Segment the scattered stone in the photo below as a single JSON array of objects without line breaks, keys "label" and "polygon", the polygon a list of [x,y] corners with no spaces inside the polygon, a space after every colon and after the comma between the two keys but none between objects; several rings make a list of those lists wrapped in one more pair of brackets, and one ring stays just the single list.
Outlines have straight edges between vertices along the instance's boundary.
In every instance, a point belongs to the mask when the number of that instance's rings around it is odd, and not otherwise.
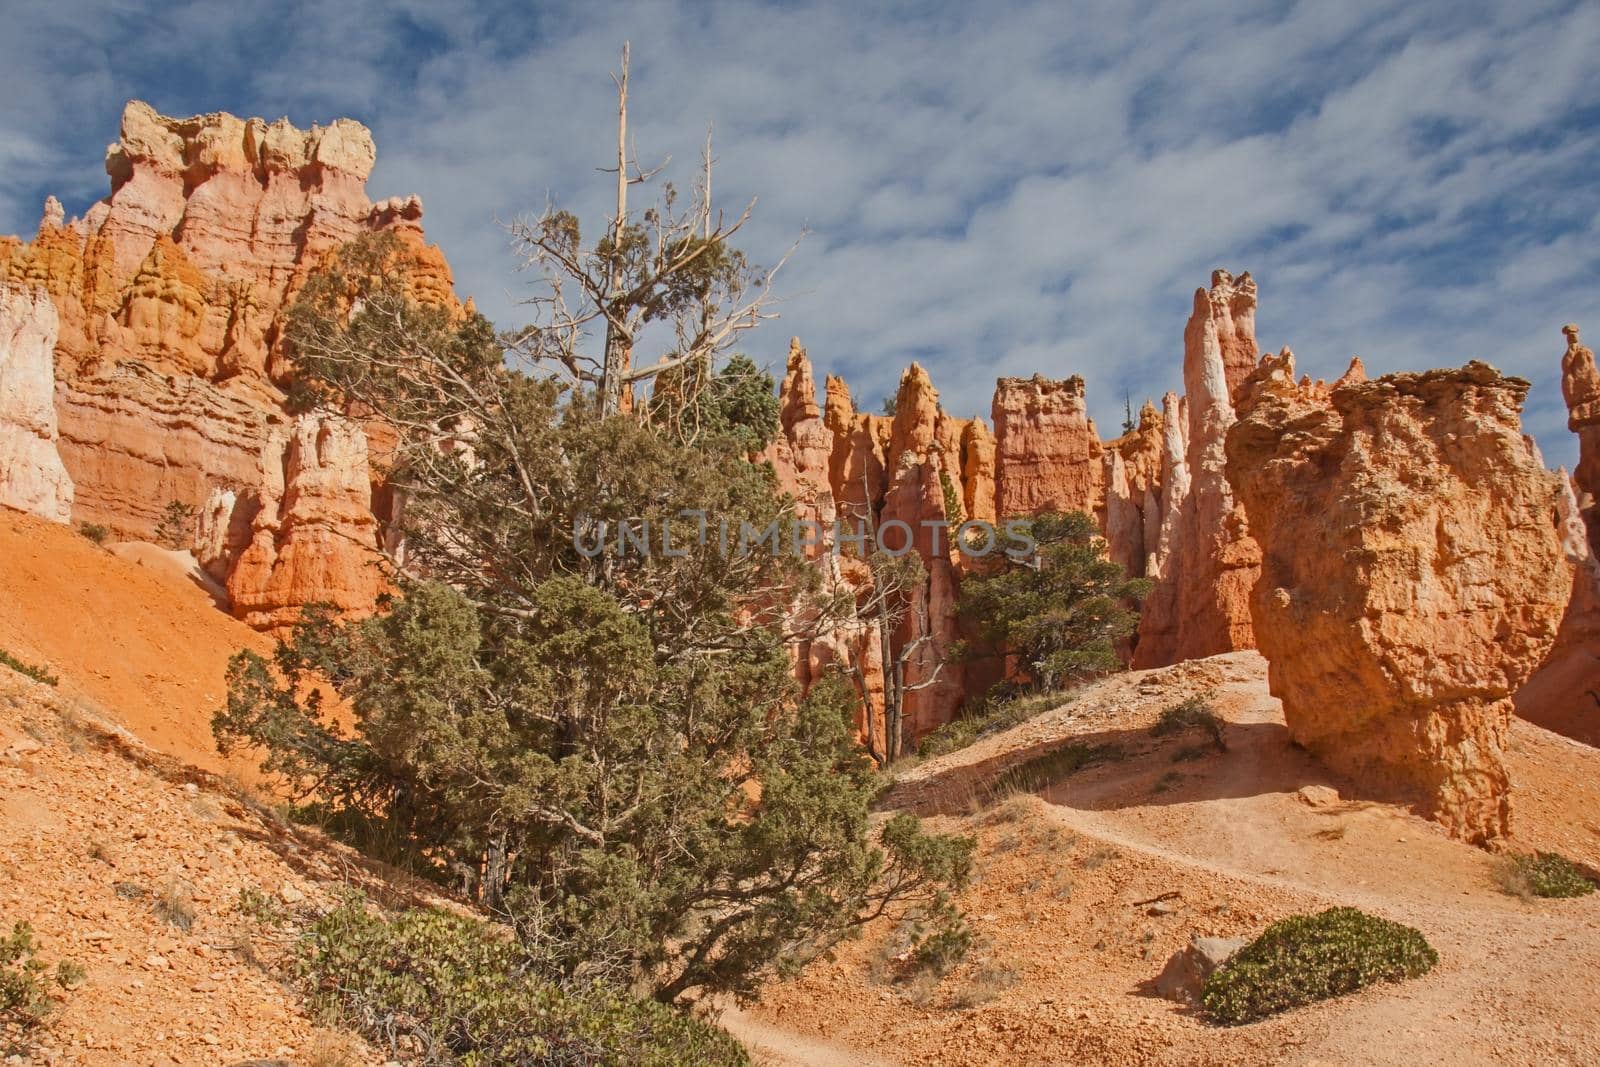
[{"label": "scattered stone", "polygon": [[1155,992],[1163,998],[1184,1003],[1197,1003],[1205,979],[1226,960],[1249,943],[1249,939],[1194,936],[1190,945],[1172,956],[1161,973],[1152,981]]},{"label": "scattered stone", "polygon": [[1340,795],[1335,788],[1324,785],[1311,784],[1301,787],[1297,792],[1297,798],[1303,803],[1314,808],[1322,808],[1337,805],[1341,800]]}]

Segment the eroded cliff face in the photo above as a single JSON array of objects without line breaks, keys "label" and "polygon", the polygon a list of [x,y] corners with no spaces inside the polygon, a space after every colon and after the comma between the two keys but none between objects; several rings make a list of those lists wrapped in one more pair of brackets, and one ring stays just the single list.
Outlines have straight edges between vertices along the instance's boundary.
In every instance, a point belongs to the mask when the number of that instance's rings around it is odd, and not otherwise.
[{"label": "eroded cliff face", "polygon": [[[303,605],[322,601],[345,613],[369,612],[383,583],[382,558],[377,548],[377,524],[373,514],[366,438],[359,423],[336,415],[310,414],[298,417],[288,429],[274,428],[260,459],[261,489],[253,498],[233,505],[249,516],[250,537],[232,567],[226,583],[236,617],[257,628],[275,630],[293,624]],[[225,529],[236,530],[238,524],[230,513]]]},{"label": "eroded cliff face", "polygon": [[1109,559],[1122,565],[1129,576],[1144,577],[1153,573],[1164,515],[1163,447],[1166,434],[1165,418],[1147,401],[1141,410],[1137,427],[1122,437],[1107,443],[1104,449],[1103,512],[1101,525],[1106,539]]},{"label": "eroded cliff face", "polygon": [[57,420],[54,404],[53,354],[58,330],[57,314],[48,296],[41,291],[0,284],[0,504],[62,523],[70,522],[75,489],[57,450]]},{"label": "eroded cliff face", "polygon": [[[813,554],[825,587],[854,595],[861,615],[795,647],[796,677],[807,686],[833,665],[847,669],[866,692],[858,733],[881,754],[886,729],[885,663],[902,665],[908,690],[902,710],[905,732],[913,738],[951,719],[968,695],[962,666],[952,661],[951,650],[959,635],[954,612],[960,577],[949,526],[972,514],[993,516],[994,440],[980,421],[953,419],[940,408],[938,394],[925,370],[914,363],[902,377],[891,417],[856,412],[845,382],[831,375],[825,382],[825,400],[819,419],[811,364],[797,338],[792,342],[780,395],[780,433],[762,458],[773,464],[779,485],[794,498],[797,518],[816,520],[824,526],[823,546]],[[898,625],[885,635],[868,609],[874,599],[874,574],[855,547],[831,552],[833,520],[859,545],[872,529],[891,550],[916,552],[927,574]]]},{"label": "eroded cliff face", "polygon": [[[217,113],[185,118],[167,118],[137,100],[124,110],[119,138],[106,152],[111,194],[70,223],[57,200],[50,198],[33,241],[0,240],[0,278],[47,293],[59,314],[54,388],[61,458],[76,487],[74,517],[107,525],[121,538],[151,539],[167,502],[180,501],[208,514],[224,493],[258,516],[274,492],[273,478],[263,484],[261,456],[296,426],[282,404],[289,367],[283,345],[283,314],[305,280],[339,245],[364,233],[394,232],[417,300],[457,309],[450,272],[439,250],[424,243],[416,197],[371,202],[364,187],[376,156],[370,132],[350,119],[302,130],[283,119],[272,122]],[[307,562],[292,569],[306,578],[253,589],[242,576],[217,576],[273,608],[249,611],[251,619],[283,618],[281,591],[311,595],[313,567]],[[339,584],[337,564],[328,572],[333,599],[369,605],[379,586],[369,582],[363,592]],[[371,483],[364,446],[339,453],[345,461],[362,465],[339,475],[352,486]],[[203,542],[196,546],[216,569],[244,552],[217,552]],[[282,566],[251,571],[263,581]]]},{"label": "eroded cliff face", "polygon": [[1212,272],[1210,288],[1206,292],[1209,309],[1208,317],[1215,329],[1226,388],[1226,395],[1231,399],[1241,384],[1256,368],[1259,356],[1255,330],[1255,317],[1257,306],[1257,285],[1248,271],[1235,279],[1228,271],[1219,269]]},{"label": "eroded cliff face", "polygon": [[1226,433],[1227,473],[1248,513],[1251,532],[1263,548],[1261,580],[1250,600],[1256,635],[1293,739],[1372,794],[1410,797],[1460,839],[1488,844],[1508,833],[1508,781],[1502,757],[1515,692],[1550,650],[1569,597],[1570,572],[1557,527],[1558,478],[1542,466],[1521,435],[1519,414],[1529,383],[1502,375],[1485,364],[1335,384],[1295,382],[1292,355],[1267,358],[1240,389],[1238,421]]},{"label": "eroded cliff face", "polygon": [[[830,479],[834,440],[817,402],[812,366],[798,338],[793,338],[790,343],[785,376],[780,389],[780,429],[765,456],[778,476],[780,488],[791,495],[798,504],[798,518],[815,524],[822,535],[830,531],[835,515],[834,499]],[[826,544],[821,536],[807,554],[815,556],[826,550]]]},{"label": "eroded cliff face", "polygon": [[951,654],[959,635],[955,612],[959,580],[950,533],[952,517],[949,502],[960,500],[959,444],[965,423],[948,417],[926,371],[915,362],[901,377],[891,430],[888,467],[889,483],[876,526],[880,545],[898,552],[909,539],[927,574],[892,639],[893,651],[910,649],[904,667],[907,690],[903,709],[906,732],[914,739],[952,718],[966,696],[963,667]]},{"label": "eroded cliff face", "polygon": [[1600,495],[1600,372],[1597,368],[1593,351],[1580,342],[1580,328],[1575,324],[1568,324],[1562,328],[1567,344],[1561,361],[1563,394],[1569,411],[1568,428],[1579,437],[1579,458],[1573,477],[1579,511],[1589,532],[1591,555],[1600,554],[1600,515],[1596,511],[1596,502]]}]

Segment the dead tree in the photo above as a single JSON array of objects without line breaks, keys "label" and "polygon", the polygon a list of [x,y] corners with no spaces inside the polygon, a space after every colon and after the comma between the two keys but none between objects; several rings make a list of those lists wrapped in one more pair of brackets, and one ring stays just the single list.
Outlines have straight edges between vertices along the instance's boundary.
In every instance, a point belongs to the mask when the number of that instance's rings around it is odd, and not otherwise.
[{"label": "dead tree", "polygon": [[[905,707],[908,695],[937,684],[945,665],[941,659],[924,679],[910,680],[910,666],[933,641],[927,605],[927,571],[914,550],[895,557],[878,545],[878,528],[872,512],[871,495],[863,474],[866,502],[862,508],[867,540],[873,549],[865,554],[871,584],[857,600],[856,619],[877,631],[883,687],[884,738],[876,738],[870,689],[859,656],[853,660],[850,675],[864,704],[868,753],[881,764],[891,764],[906,754]],[[895,640],[907,618],[913,623],[909,637],[896,649]]]},{"label": "dead tree", "polygon": [[[616,175],[615,208],[599,241],[584,245],[577,217],[549,203],[538,219],[514,221],[510,231],[525,268],[539,270],[546,285],[525,303],[535,308],[535,321],[511,339],[530,358],[559,366],[581,387],[594,389],[604,416],[624,411],[633,386],[672,369],[713,364],[739,334],[772,317],[772,282],[789,255],[767,270],[753,265],[729,241],[751,217],[753,198],[730,223],[711,202],[712,157],[709,131],[703,167],[689,210],[679,211],[673,185],[664,182],[660,199],[635,217],[629,202],[629,188],[652,181],[671,159],[647,170],[639,166],[628,128],[630,48],[623,45],[620,73],[612,76],[618,92],[616,166],[599,169]],[[670,329],[672,340],[655,362],[640,363],[635,349],[645,329],[656,323]],[[603,349],[598,357],[585,349],[586,338],[595,330],[603,331]]]}]

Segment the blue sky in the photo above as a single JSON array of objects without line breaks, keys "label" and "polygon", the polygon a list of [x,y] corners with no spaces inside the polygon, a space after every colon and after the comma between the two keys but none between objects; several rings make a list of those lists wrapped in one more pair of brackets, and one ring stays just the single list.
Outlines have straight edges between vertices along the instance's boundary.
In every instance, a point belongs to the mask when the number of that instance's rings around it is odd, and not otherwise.
[{"label": "blue sky", "polygon": [[590,219],[602,213],[614,99],[608,75],[624,38],[634,42],[633,125],[641,158],[675,157],[668,174],[689,185],[707,122],[716,123],[719,201],[760,197],[744,246],[757,262],[775,262],[802,231],[810,231],[782,276],[782,317],[747,339],[752,356],[779,366],[790,334],[800,334],[821,370],[845,374],[863,407],[875,408],[911,358],[926,364],[952,412],[986,414],[997,374],[1084,375],[1100,429],[1114,433],[1124,403],[1180,386],[1181,336],[1193,292],[1215,266],[1254,273],[1262,291],[1257,333],[1265,347],[1293,346],[1303,370],[1331,378],[1357,353],[1374,373],[1485,360],[1535,382],[1526,419],[1553,464],[1576,454],[1559,395],[1560,325],[1572,320],[1600,330],[1600,5],[1579,3],[1026,4],[424,3],[409,0],[236,4],[0,0],[0,232],[32,233],[47,192],[77,215],[108,190],[101,163],[125,99],[143,98],[170,115],[219,110],[309,123],[350,115],[374,128],[379,152],[371,195],[421,194],[429,237],[444,246],[462,291],[505,326],[517,321],[529,278],[516,273],[502,223],[552,199]]}]

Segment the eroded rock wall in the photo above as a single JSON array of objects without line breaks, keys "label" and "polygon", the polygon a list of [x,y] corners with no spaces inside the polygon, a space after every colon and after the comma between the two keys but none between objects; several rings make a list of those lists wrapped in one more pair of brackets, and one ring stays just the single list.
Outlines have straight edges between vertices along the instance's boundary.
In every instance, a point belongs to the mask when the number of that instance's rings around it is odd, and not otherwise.
[{"label": "eroded rock wall", "polygon": [[[1169,417],[1177,407],[1184,432],[1163,433],[1162,466],[1169,488],[1150,572],[1158,585],[1144,605],[1133,665],[1154,668],[1183,660],[1256,647],[1248,602],[1259,571],[1260,555],[1230,481],[1224,450],[1227,433],[1235,420],[1232,382],[1247,352],[1253,366],[1256,348],[1253,332],[1256,289],[1246,273],[1237,285],[1226,271],[1216,271],[1211,289],[1197,289],[1184,337],[1184,377],[1186,393],[1182,405],[1166,402]],[[1175,450],[1183,448],[1181,463]]]},{"label": "eroded rock wall", "polygon": [[1080,376],[1057,380],[1036,376],[1032,378],[1001,378],[997,383],[991,411],[995,442],[995,513],[1002,518],[1029,516],[1048,510],[1094,512],[1100,503],[1104,486],[1103,445],[1087,412],[1085,381]]},{"label": "eroded rock wall", "polygon": [[1600,745],[1600,560],[1594,548],[1600,541],[1600,514],[1596,508],[1596,493],[1600,488],[1600,377],[1592,350],[1581,343],[1579,327],[1570,323],[1562,329],[1567,343],[1561,359],[1563,393],[1569,409],[1569,428],[1579,436],[1579,461],[1571,477],[1561,469],[1557,513],[1564,551],[1574,568],[1573,588],[1555,645],[1540,668],[1516,694],[1517,715],[1587,744]]},{"label": "eroded rock wall", "polygon": [[[236,617],[259,629],[277,630],[292,624],[305,604],[327,603],[344,613],[368,612],[385,584],[368,472],[367,440],[358,422],[336,415],[310,414],[297,417],[288,428],[274,428],[260,456],[260,489],[250,497],[235,502],[225,521],[213,520],[223,534],[209,538],[228,552],[242,522],[234,513],[242,509],[250,524],[250,538],[232,565],[226,584]],[[221,500],[213,500],[208,513],[220,511]]]}]

